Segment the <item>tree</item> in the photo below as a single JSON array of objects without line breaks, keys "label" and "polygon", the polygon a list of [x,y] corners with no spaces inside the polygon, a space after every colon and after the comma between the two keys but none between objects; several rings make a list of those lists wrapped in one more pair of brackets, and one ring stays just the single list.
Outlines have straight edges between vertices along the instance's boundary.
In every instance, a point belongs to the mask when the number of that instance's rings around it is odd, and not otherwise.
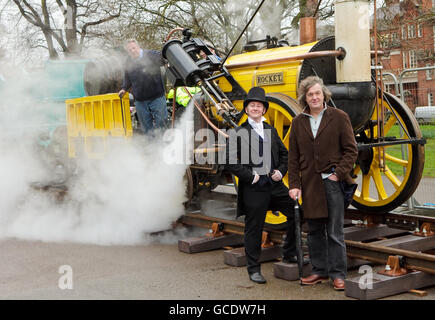
[{"label": "tree", "polygon": [[[75,57],[80,56],[84,45],[84,42],[89,33],[89,29],[119,17],[122,9],[122,3],[118,3],[114,0],[101,1],[85,0],[78,1],[76,0],[40,0],[38,4],[37,1],[17,0],[13,0],[21,15],[32,25],[38,28],[42,33],[45,40],[45,44],[51,59],[57,59],[59,56],[59,50],[64,53],[66,57]],[[63,20],[63,24],[58,22]]]},{"label": "tree", "polygon": [[303,17],[316,17],[320,20],[325,20],[333,16],[335,11],[334,12],[333,0],[299,0],[299,12],[294,17],[290,25],[294,28],[298,28],[299,19]]},{"label": "tree", "polygon": [[[154,0],[130,0],[127,4],[127,11],[134,14],[130,16],[129,30],[144,31],[135,36],[142,42],[161,46],[161,43],[170,30],[177,27],[190,28],[196,36],[204,39],[227,52],[233,44],[261,1],[257,0],[239,1],[217,0],[174,0],[170,1]],[[267,34],[274,33],[278,37],[282,36],[283,22],[295,12],[295,2],[290,0],[267,0],[245,35],[245,39],[259,36],[259,30],[263,31],[263,38]]]}]

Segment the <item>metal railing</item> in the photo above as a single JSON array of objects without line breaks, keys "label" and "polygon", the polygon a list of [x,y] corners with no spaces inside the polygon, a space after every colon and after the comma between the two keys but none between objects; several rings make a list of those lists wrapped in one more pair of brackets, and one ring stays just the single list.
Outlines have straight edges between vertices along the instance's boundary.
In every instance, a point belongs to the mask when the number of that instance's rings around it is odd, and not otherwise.
[{"label": "metal railing", "polygon": [[[414,68],[408,69],[404,69],[399,75],[399,81],[393,73],[387,72],[383,72],[383,76],[390,76],[393,80],[395,88],[396,96],[406,104],[405,101],[404,89],[403,82],[405,74],[412,72],[424,71],[428,70],[435,69],[435,66],[428,66],[424,67]],[[430,206],[420,205],[416,200],[414,196],[411,196],[407,203],[401,206],[407,206],[409,211],[413,212],[417,209],[424,209],[435,210],[435,206]],[[402,157],[408,159],[407,151],[404,145],[402,145],[401,148],[402,153]],[[402,128],[399,127],[399,132],[401,136],[403,133]]]}]

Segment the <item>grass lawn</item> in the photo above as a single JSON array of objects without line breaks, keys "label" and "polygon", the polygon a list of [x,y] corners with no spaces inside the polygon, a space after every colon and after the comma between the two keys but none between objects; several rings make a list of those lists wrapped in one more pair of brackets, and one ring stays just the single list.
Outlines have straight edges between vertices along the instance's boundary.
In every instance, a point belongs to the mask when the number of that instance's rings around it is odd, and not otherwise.
[{"label": "grass lawn", "polygon": [[[424,166],[423,177],[435,177],[435,125],[421,125],[420,128],[424,137],[425,137],[427,141],[425,145],[425,164]],[[403,167],[397,164],[390,161],[386,161],[388,166],[396,175],[403,175]],[[387,147],[386,152],[391,155],[397,157],[401,159],[401,149],[400,144],[396,146]],[[395,124],[388,133],[387,136],[394,136],[399,137],[399,127]]]}]

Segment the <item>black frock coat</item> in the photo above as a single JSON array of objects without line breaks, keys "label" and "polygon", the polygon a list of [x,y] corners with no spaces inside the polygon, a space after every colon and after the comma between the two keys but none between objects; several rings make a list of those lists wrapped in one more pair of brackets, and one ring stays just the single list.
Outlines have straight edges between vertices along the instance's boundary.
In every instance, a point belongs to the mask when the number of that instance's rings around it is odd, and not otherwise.
[{"label": "black frock coat", "polygon": [[[226,156],[227,162],[225,168],[238,177],[237,208],[237,217],[242,216],[247,214],[245,203],[252,201],[250,198],[255,196],[255,193],[244,192],[245,187],[258,191],[264,191],[282,194],[288,193],[288,190],[281,180],[277,182],[273,181],[265,187],[261,187],[256,184],[252,185],[254,175],[253,171],[259,165],[258,158],[252,157],[251,153],[258,154],[259,143],[258,141],[259,137],[247,120],[241,126],[229,132],[230,137],[227,141]],[[270,148],[271,152],[270,164],[266,166],[269,173],[276,169],[280,171],[283,177],[287,174],[288,152],[280,138],[275,128],[263,121],[266,140],[270,136],[271,146]],[[237,141],[237,147],[230,147],[228,143]],[[246,151],[249,155],[249,161],[242,161],[246,158]],[[245,130],[247,134],[243,134],[241,130]],[[275,210],[271,206],[269,210]],[[245,155],[241,154],[245,151]]]}]

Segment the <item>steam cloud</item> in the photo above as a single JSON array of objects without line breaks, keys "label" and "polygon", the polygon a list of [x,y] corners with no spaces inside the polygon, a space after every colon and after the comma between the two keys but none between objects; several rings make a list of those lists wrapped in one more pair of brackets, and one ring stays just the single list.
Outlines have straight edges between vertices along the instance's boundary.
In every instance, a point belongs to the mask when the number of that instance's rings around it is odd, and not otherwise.
[{"label": "steam cloud", "polygon": [[[162,139],[150,140],[143,136],[136,136],[128,142],[124,141],[114,141],[110,145],[110,153],[101,160],[79,161],[80,174],[68,186],[68,193],[63,201],[58,201],[51,193],[33,189],[30,185],[36,181],[46,181],[52,178],[52,172],[48,170],[38,149],[42,148],[40,133],[47,129],[47,119],[42,115],[51,113],[55,108],[66,108],[61,104],[56,105],[35,100],[28,95],[29,88],[20,78],[18,87],[9,82],[0,107],[1,114],[0,123],[0,238],[12,237],[31,240],[54,241],[67,241],[105,245],[116,244],[138,244],[152,241],[144,234],[168,229],[177,218],[184,213],[185,187],[183,180],[186,164],[173,164],[162,161],[169,148],[173,150],[185,148],[185,144],[180,144],[180,139]],[[186,111],[178,125],[178,132],[193,132],[192,124],[193,113],[191,109]],[[39,79],[34,78],[32,82],[38,83]]]}]

